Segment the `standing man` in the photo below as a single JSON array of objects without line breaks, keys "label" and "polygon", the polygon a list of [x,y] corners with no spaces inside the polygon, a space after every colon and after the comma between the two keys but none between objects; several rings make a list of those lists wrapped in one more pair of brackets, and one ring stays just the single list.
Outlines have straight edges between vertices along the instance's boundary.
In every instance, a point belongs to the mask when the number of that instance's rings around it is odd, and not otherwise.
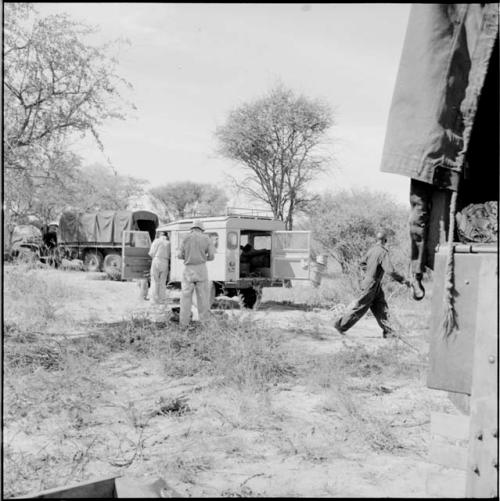
[{"label": "standing man", "polygon": [[388,238],[384,232],[380,232],[376,234],[377,242],[374,246],[370,248],[360,263],[360,265],[365,272],[365,276],[361,285],[362,288],[360,297],[351,304],[346,311],[343,316],[336,320],[334,326],[342,335],[351,327],[370,309],[375,317],[379,325],[382,329],[384,338],[390,337],[394,337],[395,333],[389,321],[388,314],[388,307],[381,284],[385,271],[395,280],[410,288],[410,282],[401,275],[396,272],[390,260],[388,251],[385,246]]},{"label": "standing man", "polygon": [[181,287],[180,316],[180,326],[185,328],[189,324],[193,293],[196,292],[197,303],[200,322],[207,318],[210,306],[209,301],[208,273],[206,262],[214,259],[215,250],[211,239],[203,233],[204,228],[201,222],[194,221],[190,229],[190,234],[184,239],[178,253],[178,257],[184,260],[184,268]]},{"label": "standing man", "polygon": [[149,251],[149,255],[152,259],[150,275],[152,290],[152,298],[154,303],[158,303],[164,301],[166,298],[166,285],[169,268],[170,250],[170,242],[168,241],[166,232],[161,231],[158,236],[153,242]]}]

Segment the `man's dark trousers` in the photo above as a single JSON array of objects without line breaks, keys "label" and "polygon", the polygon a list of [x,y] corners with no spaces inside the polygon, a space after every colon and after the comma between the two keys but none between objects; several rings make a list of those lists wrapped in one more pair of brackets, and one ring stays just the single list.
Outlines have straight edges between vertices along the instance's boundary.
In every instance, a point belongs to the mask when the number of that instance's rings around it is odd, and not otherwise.
[{"label": "man's dark trousers", "polygon": [[389,336],[393,334],[393,329],[389,321],[388,307],[383,290],[379,282],[361,291],[360,297],[350,304],[338,323],[337,327],[343,332],[347,331],[351,327],[370,309],[383,331],[383,336]]}]

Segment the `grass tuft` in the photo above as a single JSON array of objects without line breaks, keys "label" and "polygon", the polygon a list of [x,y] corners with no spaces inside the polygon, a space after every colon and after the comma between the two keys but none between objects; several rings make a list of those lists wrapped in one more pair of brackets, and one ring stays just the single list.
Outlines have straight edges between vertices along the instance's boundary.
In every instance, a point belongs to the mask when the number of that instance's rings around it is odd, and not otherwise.
[{"label": "grass tuft", "polygon": [[4,270],[4,325],[6,329],[15,330],[21,332],[39,331],[54,322],[58,308],[63,300],[77,295],[77,290],[58,280],[47,280],[43,273],[47,273],[47,270],[40,270],[23,264],[6,266]]}]

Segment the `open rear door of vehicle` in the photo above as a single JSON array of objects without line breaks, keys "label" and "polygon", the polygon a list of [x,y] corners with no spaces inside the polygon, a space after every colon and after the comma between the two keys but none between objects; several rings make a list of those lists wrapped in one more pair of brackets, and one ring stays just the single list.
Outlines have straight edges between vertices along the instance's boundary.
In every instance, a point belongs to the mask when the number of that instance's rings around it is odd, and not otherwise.
[{"label": "open rear door of vehicle", "polygon": [[273,278],[278,279],[306,280],[310,279],[310,231],[274,231],[272,234],[271,267],[271,274]]},{"label": "open rear door of vehicle", "polygon": [[149,272],[152,259],[148,254],[151,244],[150,234],[146,231],[123,231],[122,240],[122,279],[140,279],[145,278],[145,274]]}]

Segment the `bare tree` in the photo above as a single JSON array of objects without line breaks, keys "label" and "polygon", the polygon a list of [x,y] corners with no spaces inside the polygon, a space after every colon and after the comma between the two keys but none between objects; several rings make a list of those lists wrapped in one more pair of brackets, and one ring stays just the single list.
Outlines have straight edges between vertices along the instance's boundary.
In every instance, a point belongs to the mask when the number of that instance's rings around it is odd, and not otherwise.
[{"label": "bare tree", "polygon": [[275,217],[285,221],[287,229],[292,229],[295,213],[311,202],[311,195],[307,190],[308,183],[324,170],[328,158],[320,153],[320,147],[324,140],[326,130],[333,125],[333,113],[328,104],[318,100],[311,100],[301,95],[297,95],[279,85],[262,98],[244,105],[230,112],[225,124],[217,128],[216,135],[220,144],[220,153],[229,158],[237,161],[248,175],[241,181],[236,183],[239,189],[253,197],[269,204]]}]

